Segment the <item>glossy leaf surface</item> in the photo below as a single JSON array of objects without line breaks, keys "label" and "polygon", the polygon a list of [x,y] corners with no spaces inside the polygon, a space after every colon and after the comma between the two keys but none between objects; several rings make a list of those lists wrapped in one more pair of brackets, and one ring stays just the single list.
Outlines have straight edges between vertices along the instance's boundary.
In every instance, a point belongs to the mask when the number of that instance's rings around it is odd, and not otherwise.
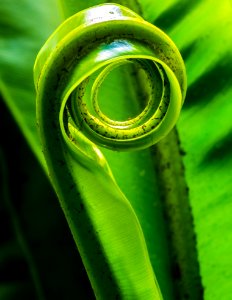
[{"label": "glossy leaf surface", "polygon": [[[145,19],[159,27],[169,34],[179,48],[185,60],[187,69],[189,87],[185,106],[178,127],[183,147],[186,154],[184,160],[187,182],[190,190],[189,195],[193,211],[202,279],[205,290],[204,299],[210,300],[215,298],[230,299],[231,291],[231,243],[231,209],[230,196],[231,168],[230,141],[231,123],[230,119],[231,109],[231,45],[231,1],[196,1],[192,2],[178,1],[153,1],[145,0],[140,2],[141,10]],[[50,10],[47,2],[40,6],[28,1],[20,2],[20,10],[13,1],[2,1],[0,6],[1,14],[1,29],[3,33],[1,37],[1,55],[1,92],[3,97],[26,137],[32,148],[42,160],[38,139],[35,127],[35,97],[32,78],[32,68],[36,53],[53,30],[61,21],[55,3],[51,4]],[[165,278],[163,286],[168,282],[164,266],[168,264],[166,255],[160,263],[157,258],[161,258],[166,242],[161,242],[164,238],[161,216],[158,223],[154,223],[152,209],[154,199],[158,193],[156,180],[149,163],[150,158],[147,151],[133,156],[124,154],[118,155],[127,161],[128,170],[121,159],[121,165],[125,170],[125,176],[129,178],[127,183],[121,173],[117,171],[119,163],[112,162],[111,166],[117,181],[128,198],[133,199],[133,195],[142,194],[141,199],[146,199],[146,210],[143,201],[133,203],[138,215],[142,216],[141,221],[145,234],[148,238],[148,246],[155,257],[151,259],[158,264],[157,276]],[[97,1],[87,1],[86,6],[95,5]],[[79,8],[83,9],[85,4],[81,3]],[[143,182],[144,174],[147,179]],[[27,19],[26,15],[32,16]]]}]

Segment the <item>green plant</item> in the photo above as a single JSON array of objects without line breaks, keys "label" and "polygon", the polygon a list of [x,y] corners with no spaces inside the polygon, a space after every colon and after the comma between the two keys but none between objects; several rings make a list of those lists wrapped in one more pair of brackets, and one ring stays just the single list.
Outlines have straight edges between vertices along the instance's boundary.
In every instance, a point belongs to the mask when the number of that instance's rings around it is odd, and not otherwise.
[{"label": "green plant", "polygon": [[[230,299],[231,291],[230,281],[231,275],[229,266],[231,262],[230,243],[223,240],[230,240],[231,229],[230,212],[230,176],[231,160],[229,153],[230,145],[230,121],[231,105],[229,100],[231,93],[230,73],[231,7],[229,1],[198,1],[194,2],[176,1],[153,2],[147,1],[119,1],[168,33],[181,51],[186,63],[189,86],[186,102],[178,125],[178,129],[182,145],[180,149],[175,131],[152,148],[152,155],[148,149],[130,154],[124,153],[113,154],[103,149],[118,184],[131,203],[141,224],[146,241],[151,262],[165,299],[173,299],[172,284],[173,279],[180,297],[184,299],[186,290],[194,300],[194,291],[199,281],[190,279],[199,274],[194,246],[193,228],[189,211],[189,200],[192,208],[197,240],[197,249],[203,285],[205,289],[204,299]],[[26,0],[17,3],[3,0],[0,7],[2,36],[1,51],[1,93],[3,98],[44,169],[46,169],[35,126],[35,93],[32,80],[32,68],[37,52],[56,26],[61,23],[59,9],[67,15],[71,15],[82,9],[102,2],[95,1],[79,2],[65,1],[66,5],[58,8],[56,1],[41,1],[38,5]],[[47,182],[37,165],[33,173],[21,157],[31,157],[25,145],[22,154],[14,153],[22,162],[8,160],[7,167],[11,165],[8,181],[6,172],[7,168],[3,168],[4,186],[19,186],[11,174],[17,172],[16,165],[39,177],[32,178],[24,191],[20,204],[24,207],[33,202],[27,215],[16,205],[16,214],[12,213],[15,208],[11,205],[5,205],[5,210],[10,212],[12,220],[18,219],[21,223],[22,230],[17,230],[17,222],[12,221],[18,241],[22,240],[22,234],[29,245],[25,248],[26,243],[21,243],[22,249],[31,249],[33,255],[28,255],[28,251],[20,252],[16,244],[1,242],[1,263],[16,257],[27,257],[27,264],[30,268],[39,297],[43,300],[43,294],[49,298],[57,297],[53,287],[58,278],[63,278],[58,296],[65,298],[80,297],[81,284],[76,292],[75,279],[65,267],[68,256],[72,257],[71,262],[75,261],[76,254],[71,256],[73,246],[67,247],[69,254],[65,256],[65,247],[59,246],[59,251],[50,251],[49,262],[56,253],[57,273],[49,277],[49,267],[39,259],[46,256],[36,250],[35,241],[40,238],[47,252],[49,252],[49,241],[55,240],[54,234],[49,234],[49,239],[43,240],[46,231],[32,225],[39,224],[45,228],[54,222],[54,232],[63,232],[60,223],[62,218],[57,218],[58,208],[54,203],[51,213],[53,217],[43,217],[49,210],[50,201],[46,196]],[[133,98],[133,91],[123,87],[125,78],[120,81],[121,68],[116,68],[106,79],[100,90],[100,99],[106,99],[106,90],[110,90],[110,83],[114,82],[114,88],[122,99]],[[10,285],[2,283],[0,292],[3,299],[9,299],[15,295],[32,298],[33,289],[29,280],[25,285],[12,280]],[[41,203],[45,203],[41,213],[43,221],[37,219],[39,214],[33,213],[33,207],[39,208]],[[162,209],[165,213],[168,225],[165,229],[159,199],[163,202]],[[139,84],[133,85],[136,94],[141,91],[140,97],[145,96]],[[11,139],[2,148],[11,150],[15,138]],[[168,252],[164,232],[169,232],[170,243]],[[8,132],[13,125],[5,125]],[[14,128],[10,136],[17,136]],[[126,67],[132,75],[135,70]],[[4,151],[5,157],[10,158],[8,152]],[[188,287],[189,277],[193,288]],[[171,263],[169,263],[168,253],[171,253]],[[39,183],[42,195],[36,187]],[[34,271],[41,275],[33,277]],[[3,115],[1,119],[7,120],[7,116]],[[109,105],[108,112],[114,110]],[[186,170],[183,174],[183,162]],[[191,191],[188,195],[187,185]],[[5,188],[3,200],[7,193]],[[66,228],[65,237],[69,234]],[[134,113],[126,117],[134,117]],[[153,165],[155,161],[155,172]],[[43,179],[41,184],[39,178]]]},{"label": "green plant", "polygon": [[[170,131],[175,124],[185,95],[186,83],[184,66],[178,50],[165,34],[128,9],[118,5],[106,4],[87,9],[73,16],[60,26],[43,47],[37,58],[35,66],[35,84],[37,88],[37,120],[50,177],[58,195],[73,235],[83,260],[97,298],[102,299],[162,299],[154,277],[142,231],[136,215],[130,203],[117,186],[106,160],[94,143],[113,149],[129,150],[145,148],[155,143]],[[97,100],[98,90],[109,72],[123,64],[128,65],[134,64],[147,75],[143,80],[143,87],[148,95],[146,105],[142,113],[128,121],[114,121],[105,116],[100,110]],[[93,73],[97,73],[91,92],[92,108],[85,96],[90,97],[86,87]]]}]

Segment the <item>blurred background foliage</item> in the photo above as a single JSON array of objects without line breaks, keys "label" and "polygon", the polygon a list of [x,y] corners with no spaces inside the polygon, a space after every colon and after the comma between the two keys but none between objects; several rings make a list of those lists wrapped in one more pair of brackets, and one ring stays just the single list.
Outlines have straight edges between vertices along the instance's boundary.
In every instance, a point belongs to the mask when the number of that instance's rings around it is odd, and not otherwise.
[{"label": "blurred background foliage", "polygon": [[[33,80],[33,66],[36,55],[47,38],[60,23],[65,15],[94,5],[104,3],[98,0],[76,1],[41,0],[36,2],[31,0],[0,0],[0,124],[1,128],[0,161],[1,168],[0,215],[0,299],[94,299],[89,283],[62,212],[46,175],[35,124],[35,94]],[[193,225],[196,236],[196,244],[201,278],[204,291],[204,299],[230,300],[232,292],[232,185],[232,126],[231,122],[232,108],[232,52],[231,48],[232,32],[232,8],[230,0],[166,0],[162,1],[150,0],[113,1],[130,7],[138,12],[148,21],[164,30],[178,46],[186,64],[188,80],[188,88],[187,97],[177,127],[181,144],[181,163],[184,167],[185,181],[188,193],[183,198],[190,203],[194,224],[182,224],[183,228]],[[159,191],[160,182],[165,184],[165,178],[159,178],[161,165],[156,168],[152,167],[153,156],[148,151],[132,154],[118,154],[115,160],[106,150],[105,154],[109,159],[114,173],[119,185],[131,201],[139,217],[146,236],[152,262],[164,295],[164,299],[172,299],[172,283],[179,274],[173,274],[168,249],[165,222],[161,212],[162,191]],[[165,141],[153,149],[154,156],[162,158]],[[175,154],[171,153],[169,159],[176,160]],[[116,93],[125,89],[121,84]]]}]

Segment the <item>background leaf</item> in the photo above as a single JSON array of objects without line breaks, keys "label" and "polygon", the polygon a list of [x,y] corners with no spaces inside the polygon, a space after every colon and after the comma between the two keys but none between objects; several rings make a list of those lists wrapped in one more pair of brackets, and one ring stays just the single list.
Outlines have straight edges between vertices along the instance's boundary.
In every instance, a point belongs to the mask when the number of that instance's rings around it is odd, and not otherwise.
[{"label": "background leaf", "polygon": [[[139,6],[144,18],[164,30],[178,46],[185,60],[189,86],[185,103],[178,126],[182,147],[186,153],[184,160],[186,178],[189,189],[189,197],[193,213],[202,280],[205,291],[203,299],[230,299],[232,274],[231,243],[232,222],[231,213],[231,171],[232,162],[230,153],[231,139],[231,98],[232,94],[231,57],[232,17],[231,4],[230,0],[216,1],[180,1],[168,0],[162,1],[140,0]],[[0,27],[1,33],[0,46],[1,93],[6,104],[31,148],[39,160],[44,165],[39,145],[35,123],[35,96],[32,73],[32,68],[36,54],[48,36],[61,21],[62,15],[61,6],[55,1],[41,1],[37,3],[27,0],[20,1],[19,5],[15,1],[5,0],[0,3]],[[120,187],[131,201],[139,217],[147,239],[153,265],[166,299],[171,299],[171,292],[168,255],[163,218],[161,213],[157,178],[149,151],[139,152],[132,155],[123,153],[117,154],[117,158],[105,151]],[[25,228],[32,228],[27,240],[32,241],[40,220],[37,221],[37,209],[33,215],[34,206],[36,202],[34,187],[43,176],[32,157],[26,164],[24,153],[19,155],[25,163],[17,168],[24,169],[26,165],[36,165],[35,170],[28,169],[36,178],[25,185],[27,196],[22,195],[20,202],[29,219]],[[26,280],[21,284],[5,285],[0,289],[7,299],[14,299],[14,294],[21,290],[22,293],[33,295],[32,283],[28,271],[24,271]],[[63,223],[62,229],[55,228],[63,217],[61,215],[55,223],[50,217],[44,230],[39,225],[38,234],[42,240],[41,244],[47,245],[44,234],[50,226],[69,236],[68,230]],[[3,253],[13,253],[9,261],[17,257],[24,258],[14,241],[7,249],[5,242],[12,233],[8,232],[2,240]],[[40,205],[41,214],[48,213],[51,195],[44,176],[43,196],[37,199],[46,199],[43,209]],[[46,286],[45,291],[48,297],[56,292],[48,282],[52,282],[51,278],[45,278],[46,270],[41,268],[40,273]],[[63,259],[69,255],[62,255],[59,247],[59,272],[67,265]],[[80,9],[103,2],[101,1],[78,2]],[[45,259],[44,252],[32,247],[38,260]],[[72,292],[75,293],[75,284],[72,279],[72,273],[69,269],[70,279],[65,283],[70,284]],[[47,231],[47,240],[53,240],[54,232]],[[54,250],[50,250],[52,254],[46,259],[54,262]],[[0,119],[9,127],[13,120]],[[71,261],[75,262],[74,245],[67,248],[74,252]],[[54,199],[54,209],[60,214],[56,199]],[[3,146],[6,152],[11,148],[6,147],[8,139]],[[73,276],[77,282],[79,272]],[[14,172],[14,167],[10,167],[9,173]],[[63,282],[63,290],[69,290]],[[16,182],[10,182],[10,186],[15,186]],[[46,265],[38,263],[38,268]],[[24,220],[25,216],[20,215],[20,219]],[[11,134],[16,135],[16,128]],[[18,150],[16,144],[12,147]],[[6,213],[3,208],[2,216]],[[0,261],[5,263],[6,258]],[[4,216],[1,220],[8,219]],[[121,169],[126,170],[122,174]]]}]

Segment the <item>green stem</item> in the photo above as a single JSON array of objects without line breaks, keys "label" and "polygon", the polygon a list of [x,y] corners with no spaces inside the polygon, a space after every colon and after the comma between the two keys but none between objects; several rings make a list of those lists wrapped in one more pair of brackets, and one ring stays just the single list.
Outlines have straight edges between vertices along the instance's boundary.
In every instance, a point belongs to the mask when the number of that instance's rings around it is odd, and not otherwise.
[{"label": "green stem", "polygon": [[189,200],[188,187],[185,178],[184,166],[182,160],[183,154],[183,150],[181,150],[177,130],[173,129],[166,138],[162,140],[152,148],[154,162],[158,175],[160,190],[160,195],[167,226],[168,237],[170,248],[172,267],[172,276],[174,281],[174,285],[176,293],[176,299],[185,300],[183,299],[199,300],[203,299],[202,289],[199,266],[196,247],[196,239],[194,229],[193,217]]},{"label": "green stem", "polygon": [[[35,81],[37,92],[37,118],[43,150],[48,167],[51,181],[56,191],[93,287],[97,299],[135,299],[160,300],[162,297],[150,262],[146,244],[140,224],[130,203],[118,188],[107,163],[96,144],[119,150],[129,150],[142,149],[160,140],[175,124],[185,96],[186,82],[184,65],[177,48],[165,34],[128,9],[121,6],[108,4],[91,8],[81,12],[66,20],[50,38],[38,56],[35,65]],[[143,112],[132,120],[119,122],[113,121],[101,114],[96,103],[98,90],[108,72],[124,62],[141,66],[146,74],[149,97],[147,105]],[[95,71],[97,75],[92,90],[93,107],[88,107],[89,103],[84,100],[89,78]]]}]

